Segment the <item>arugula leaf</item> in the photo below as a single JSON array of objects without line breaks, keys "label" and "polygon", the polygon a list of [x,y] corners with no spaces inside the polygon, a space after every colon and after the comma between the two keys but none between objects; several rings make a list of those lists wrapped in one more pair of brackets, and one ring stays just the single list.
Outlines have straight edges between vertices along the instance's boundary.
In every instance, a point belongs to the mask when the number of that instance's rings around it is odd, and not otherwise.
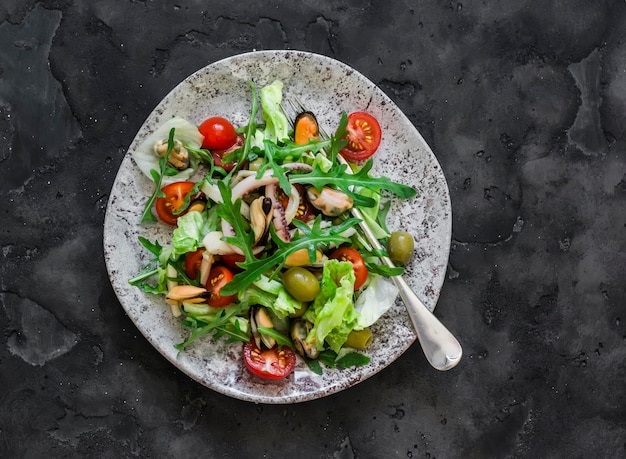
[{"label": "arugula leaf", "polygon": [[318,375],[322,375],[323,373],[322,367],[317,359],[306,359],[306,361],[307,365],[312,372]]},{"label": "arugula leaf", "polygon": [[197,157],[203,164],[209,168],[203,180],[210,184],[214,183],[212,177],[217,173],[222,176],[227,176],[227,171],[223,168],[215,165],[214,160],[208,149],[195,148],[188,145],[183,145],[186,149]]},{"label": "arugula leaf", "polygon": [[326,349],[321,351],[317,359],[306,359],[306,363],[311,371],[318,375],[323,375],[323,370],[321,364],[322,363],[329,368],[334,368],[337,366],[344,368],[367,365],[370,361],[370,358],[366,355],[355,352],[350,352],[338,357],[338,354],[334,351],[330,349]]},{"label": "arugula leaf", "polygon": [[186,341],[179,343],[174,346],[178,351],[183,351],[185,348],[198,339],[211,333],[211,332],[218,333],[220,337],[225,333],[232,330],[233,325],[230,322],[230,318],[243,314],[248,305],[244,303],[240,303],[230,307],[224,308],[219,311],[214,319],[210,322],[201,321],[189,315],[184,319],[183,324],[191,329],[191,333],[189,337]]},{"label": "arugula leaf", "polygon": [[161,255],[163,248],[158,241],[154,240],[156,241],[153,243],[151,242],[146,238],[142,236],[138,236],[138,239],[141,244],[149,251],[153,254],[154,254],[157,260],[160,255]]},{"label": "arugula leaf", "polygon": [[331,145],[331,140],[313,140],[306,144],[300,145],[286,139],[283,144],[279,145],[269,140],[265,139],[263,142],[263,155],[264,161],[257,173],[257,178],[261,178],[267,169],[271,169],[274,176],[278,178],[280,187],[288,196],[291,192],[291,186],[286,174],[288,169],[282,166],[283,162],[300,160],[304,153],[316,153]]},{"label": "arugula leaf", "polygon": [[363,354],[356,352],[345,352],[342,350],[339,354],[332,349],[328,348],[322,350],[316,359],[312,359],[306,358],[305,361],[311,371],[318,375],[322,375],[323,373],[322,364],[329,368],[334,368],[338,366],[344,368],[367,365],[370,361],[370,358]]},{"label": "arugula leaf", "polygon": [[158,267],[154,268],[147,267],[132,278],[128,280],[129,284],[138,287],[142,290],[148,293],[154,293],[156,294],[161,293],[161,289],[158,284],[154,286],[145,281],[151,278],[155,275],[160,274],[161,268]]},{"label": "arugula leaf", "polygon": [[244,137],[244,145],[224,157],[223,160],[225,163],[232,162],[236,162],[236,166],[230,172],[229,176],[231,176],[240,169],[250,154],[252,141],[257,127],[255,119],[258,111],[258,104],[256,87],[252,81],[249,81],[249,85],[252,93],[250,115],[248,124],[245,128]]},{"label": "arugula leaf", "polygon": [[334,164],[332,168],[325,174],[319,167],[315,166],[313,171],[307,173],[294,175],[291,178],[291,183],[302,183],[309,184],[320,190],[327,185],[332,185],[353,198],[355,206],[371,207],[376,205],[376,200],[368,196],[365,196],[354,191],[353,187],[359,187],[368,188],[376,191],[385,190],[394,194],[402,198],[410,198],[417,195],[416,190],[410,186],[393,181],[386,176],[376,177],[370,176],[369,173],[374,162],[370,158],[361,169],[354,173],[350,173],[346,171],[348,165],[342,164]]},{"label": "arugula leaf", "polygon": [[[247,287],[269,270],[283,265],[287,256],[303,248],[313,254],[318,247],[327,247],[331,244],[339,245],[350,240],[340,234],[361,221],[354,218],[347,219],[339,225],[321,228],[321,219],[319,215],[311,227],[296,220],[292,221],[305,235],[288,242],[282,241],[276,234],[272,226],[270,229],[270,236],[278,248],[273,254],[261,259],[246,256],[245,262],[239,264],[245,271],[236,274],[232,280],[222,287],[221,295],[231,295]],[[247,243],[241,241],[239,233],[233,238],[228,238],[228,242],[243,248],[241,244]],[[250,246],[246,249],[251,252]]]},{"label": "arugula leaf", "polygon": [[273,176],[278,178],[280,188],[289,196],[291,193],[291,186],[286,174],[288,170],[286,167],[281,166],[276,162],[275,157],[279,147],[274,143],[268,140],[263,140],[264,148],[264,162],[257,172],[256,178],[260,179],[268,168],[271,168],[273,172]]},{"label": "arugula leaf", "polygon": [[218,187],[224,202],[218,203],[217,213],[220,217],[225,219],[235,229],[235,236],[224,236],[223,240],[240,248],[244,254],[247,261],[255,258],[252,248],[254,244],[254,236],[249,226],[241,214],[241,198],[232,203],[232,189],[222,180],[218,182]]},{"label": "arugula leaf", "polygon": [[379,210],[377,217],[377,222],[380,226],[385,232],[390,233],[389,229],[386,225],[386,221],[388,213],[391,207],[391,201],[386,201],[383,205]]},{"label": "arugula leaf", "polygon": [[347,138],[347,134],[348,117],[345,111],[341,114],[340,121],[334,135],[330,137],[331,143],[329,154],[329,158],[333,164],[338,164],[337,157],[340,151],[346,146],[348,142]]},{"label": "arugula leaf", "polygon": [[170,154],[174,146],[174,136],[175,128],[172,128],[169,133],[167,150],[165,155],[159,159],[159,165],[160,171],[157,171],[151,168],[150,173],[155,183],[155,189],[153,193],[146,203],[142,215],[141,222],[155,222],[159,220],[153,215],[152,210],[154,203],[158,197],[163,197],[166,195],[162,192],[161,187],[163,177],[167,175],[168,169],[168,163]]},{"label": "arugula leaf", "polygon": [[286,346],[295,351],[294,343],[286,336],[277,331],[273,328],[265,327],[257,327],[258,332],[264,335],[274,338],[279,346]]},{"label": "arugula leaf", "polygon": [[251,339],[249,333],[241,329],[240,320],[235,320],[232,324],[216,327],[213,337],[217,340],[223,336],[228,336],[226,343],[229,344],[236,342],[247,342]]},{"label": "arugula leaf", "polygon": [[337,353],[331,349],[325,349],[319,353],[318,360],[323,363],[330,368],[334,368],[335,366],[335,361],[337,357]]},{"label": "arugula leaf", "polygon": [[369,272],[378,274],[382,275],[386,277],[399,276],[403,274],[405,270],[403,266],[396,266],[392,268],[377,262],[372,262],[367,259],[364,259],[367,268]]},{"label": "arugula leaf", "polygon": [[335,360],[335,364],[344,368],[347,368],[357,366],[362,366],[367,364],[370,362],[370,358],[366,355],[355,352],[350,352]]},{"label": "arugula leaf", "polygon": [[[143,268],[140,272],[130,279],[128,280],[129,284],[135,286],[148,293],[160,294],[164,291],[166,267],[159,263],[158,267],[149,265]],[[140,235],[138,239],[142,246],[155,256],[151,261],[151,263],[158,262],[163,252],[163,248],[158,241],[151,242],[146,238]],[[160,276],[159,277],[156,285],[152,285],[146,281],[156,275]]]}]

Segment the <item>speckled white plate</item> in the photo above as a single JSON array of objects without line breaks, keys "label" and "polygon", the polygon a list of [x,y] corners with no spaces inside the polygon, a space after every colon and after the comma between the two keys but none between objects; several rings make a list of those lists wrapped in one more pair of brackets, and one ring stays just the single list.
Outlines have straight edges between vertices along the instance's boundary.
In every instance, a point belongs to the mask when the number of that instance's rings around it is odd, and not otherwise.
[{"label": "speckled white plate", "polygon": [[149,116],[133,141],[121,165],[110,195],[104,226],[104,254],[111,282],[122,306],[144,336],[172,363],[192,378],[217,392],[240,399],[260,403],[293,403],[319,398],[353,386],[385,368],[409,348],[416,338],[409,319],[400,300],[373,326],[374,340],[366,354],[372,359],[367,366],[349,369],[325,369],[323,376],[313,374],[301,360],[292,375],[278,382],[258,379],[245,370],[241,355],[241,344],[228,344],[208,338],[196,343],[179,356],[173,345],[184,340],[186,332],[171,315],[163,297],[147,294],[128,284],[128,280],[148,264],[151,255],[139,244],[137,237],[141,235],[164,244],[169,242],[171,229],[159,224],[140,224],[144,204],[152,192],[153,184],[134,164],[130,153],[165,120],[176,114],[198,124],[207,117],[217,115],[226,117],[236,125],[246,125],[250,108],[249,79],[259,88],[278,79],[284,83],[284,95],[296,95],[316,114],[321,125],[330,133],[335,129],[342,112],[368,111],[378,119],[383,131],[383,138],[374,162],[373,174],[386,175],[396,181],[412,185],[419,191],[419,197],[393,205],[390,213],[389,228],[409,231],[416,240],[416,253],[406,272],[407,280],[431,311],[435,307],[446,272],[451,236],[451,209],[448,188],[440,166],[426,142],[404,114],[377,86],[349,66],[324,56],[299,51],[261,51],[234,56],[209,65],[188,77],[167,95]]}]

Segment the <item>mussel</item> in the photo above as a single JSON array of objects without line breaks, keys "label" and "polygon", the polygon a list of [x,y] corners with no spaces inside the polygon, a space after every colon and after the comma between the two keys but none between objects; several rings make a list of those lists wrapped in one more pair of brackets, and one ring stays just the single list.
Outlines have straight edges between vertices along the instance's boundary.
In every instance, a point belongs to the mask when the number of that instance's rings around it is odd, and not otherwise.
[{"label": "mussel", "polygon": [[306,111],[299,114],[294,121],[294,143],[301,145],[309,143],[312,139],[316,140],[319,139],[319,126],[316,118],[313,113]]},{"label": "mussel", "polygon": [[263,344],[266,348],[271,349],[277,342],[271,337],[259,332],[257,327],[274,328],[273,322],[269,314],[267,309],[261,306],[255,306],[250,308],[250,328],[256,344],[260,350]]},{"label": "mussel", "polygon": [[196,287],[192,285],[176,285],[169,290],[166,296],[166,298],[170,300],[181,301],[185,301],[191,303],[199,303],[204,302],[208,297],[210,299],[211,293],[204,288],[200,287]]},{"label": "mussel", "polygon": [[319,191],[314,187],[309,187],[307,190],[307,196],[311,204],[325,215],[335,217],[340,215],[353,207],[354,203],[353,199],[349,196],[341,191],[325,186]]},{"label": "mussel", "polygon": [[255,199],[250,205],[250,223],[254,233],[255,244],[257,243],[266,235],[273,217],[272,212],[272,203],[269,198],[261,196]]},{"label": "mussel", "polygon": [[[188,151],[179,140],[175,140],[173,147],[170,152],[168,159],[168,164],[172,167],[178,170],[183,170],[189,167],[190,163],[190,157]],[[154,151],[158,156],[163,157],[167,154],[168,144],[168,140],[159,140],[154,146]]]},{"label": "mussel", "polygon": [[311,342],[307,340],[308,335],[314,325],[310,321],[300,318],[298,318],[292,322],[290,334],[297,351],[301,355],[308,358],[315,359],[319,356],[319,350],[315,344],[315,342]]}]

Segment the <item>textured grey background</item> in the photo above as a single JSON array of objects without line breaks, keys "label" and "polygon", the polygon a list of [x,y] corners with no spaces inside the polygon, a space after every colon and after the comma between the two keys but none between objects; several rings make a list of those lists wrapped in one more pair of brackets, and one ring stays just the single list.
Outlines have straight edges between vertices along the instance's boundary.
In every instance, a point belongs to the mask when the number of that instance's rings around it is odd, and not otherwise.
[{"label": "textured grey background", "polygon": [[[0,326],[0,457],[320,457],[343,458],[421,457],[624,457],[626,453],[626,53],[626,4],[622,1],[387,2],[383,1],[294,2],[212,1],[62,1],[0,0]],[[137,331],[122,310],[108,282],[102,254],[102,225],[108,194],[125,151],[149,112],[181,79],[210,62],[245,51],[290,48],[324,54],[349,64],[380,86],[411,119],[435,152],[449,181],[453,209],[453,238],[448,275],[435,313],[459,336],[466,357],[456,369],[442,374],[428,367],[417,344],[383,372],[349,390],[317,401],[285,406],[256,405],[221,396],[188,379],[161,357]]]}]

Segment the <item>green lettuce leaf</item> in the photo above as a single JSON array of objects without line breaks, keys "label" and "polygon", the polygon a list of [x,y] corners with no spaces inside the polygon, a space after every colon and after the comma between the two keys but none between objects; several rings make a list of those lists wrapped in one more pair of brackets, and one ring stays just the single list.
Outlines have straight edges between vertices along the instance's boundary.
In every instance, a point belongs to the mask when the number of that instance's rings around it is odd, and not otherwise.
[{"label": "green lettuce leaf", "polygon": [[264,134],[264,139],[275,143],[289,137],[289,122],[280,105],[282,101],[282,95],[283,83],[277,79],[271,84],[264,87],[260,91],[260,97],[263,113],[262,115],[266,123]]},{"label": "green lettuce leaf", "polygon": [[171,259],[177,259],[180,255],[197,250],[202,244],[204,236],[209,232],[218,229],[218,224],[219,218],[216,212],[212,208],[205,212],[192,211],[178,218],[177,223],[177,228],[173,230],[172,241],[172,251],[170,255]]},{"label": "green lettuce leaf", "polygon": [[246,302],[251,305],[254,304],[259,304],[272,310],[278,318],[283,318],[294,313],[302,307],[302,303],[289,294],[282,283],[278,281],[269,279],[267,276],[262,276],[250,286],[239,293],[238,298],[240,302]]},{"label": "green lettuce leaf", "polygon": [[381,276],[370,275],[371,279],[370,284],[361,293],[355,304],[355,309],[357,313],[357,317],[356,324],[354,328],[358,330],[363,329],[372,325],[388,310],[393,306],[398,295],[398,288],[389,280]]},{"label": "green lettuce leaf", "polygon": [[355,278],[351,262],[343,262],[336,260],[328,260],[324,265],[319,295],[305,313],[303,317],[313,323],[313,327],[308,335],[307,340],[318,343],[327,342],[335,352],[339,351],[356,323],[357,316],[353,303],[354,284]]},{"label": "green lettuce leaf", "polygon": [[[175,116],[165,122],[160,126],[141,143],[135,150],[131,151],[132,157],[139,168],[149,179],[154,180],[151,170],[159,171],[159,161],[160,157],[156,155],[153,149],[155,144],[159,141],[168,139],[168,134],[173,127],[175,130],[174,140],[178,140],[184,145],[188,145],[194,148],[200,148],[203,140],[203,137],[198,130],[196,126],[183,118]],[[196,171],[198,166],[198,162],[194,155],[191,155],[191,162],[190,167],[173,175],[163,175],[161,185],[163,186],[175,182],[188,180]]]}]

